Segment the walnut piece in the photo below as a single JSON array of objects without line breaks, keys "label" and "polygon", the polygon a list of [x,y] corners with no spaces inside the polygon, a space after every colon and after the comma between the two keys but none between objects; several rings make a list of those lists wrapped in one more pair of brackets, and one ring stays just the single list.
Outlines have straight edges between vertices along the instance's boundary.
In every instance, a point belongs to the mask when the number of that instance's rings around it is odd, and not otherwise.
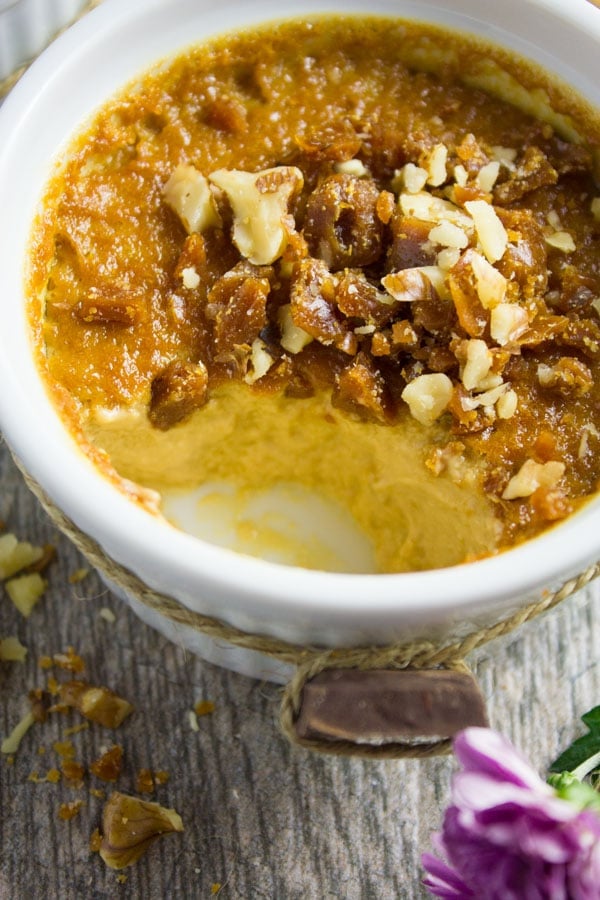
[{"label": "walnut piece", "polygon": [[188,234],[201,232],[220,223],[220,218],[213,199],[208,181],[193,165],[178,165],[163,188],[163,194],[167,203],[179,217]]},{"label": "walnut piece", "polygon": [[33,609],[44,592],[47,586],[47,582],[39,573],[35,572],[30,574],[22,575],[12,578],[5,582],[5,589],[16,608],[25,618],[29,617]]},{"label": "walnut piece", "polygon": [[508,243],[508,236],[505,228],[492,205],[483,200],[474,200],[465,203],[465,207],[473,218],[477,235],[485,256],[490,263],[494,263],[502,258]]},{"label": "walnut piece", "polygon": [[43,548],[34,546],[27,542],[20,542],[13,533],[8,533],[0,536],[0,579],[4,580],[39,561],[44,554]]},{"label": "walnut piece", "polygon": [[424,425],[431,425],[446,409],[452,397],[453,389],[452,382],[449,377],[442,373],[433,373],[418,376],[407,385],[402,392],[401,397],[408,405],[412,416]]},{"label": "walnut piece", "polygon": [[134,864],[160,835],[175,832],[183,832],[184,828],[181,818],[175,810],[163,807],[156,803],[143,800],[114,791],[104,807],[102,826],[102,838],[99,850],[100,856],[108,867],[118,870]]},{"label": "walnut piece", "polygon": [[546,488],[554,488],[563,476],[565,469],[564,463],[557,461],[549,461],[545,463],[539,463],[529,458],[509,481],[502,495],[502,499],[508,500],[530,496],[541,487]]},{"label": "walnut piece", "polygon": [[14,636],[10,636],[5,638],[0,639],[0,662],[24,662],[27,654],[27,648],[21,644],[18,638]]},{"label": "walnut piece", "polygon": [[288,214],[288,208],[291,200],[302,188],[304,181],[301,170],[295,167],[279,166],[256,173],[234,170],[220,169],[210,174],[209,181],[225,193],[231,206],[234,218],[233,241],[242,255],[256,265],[270,264],[280,257],[286,247],[289,232],[293,229],[293,221]]},{"label": "walnut piece", "polygon": [[71,681],[60,685],[60,700],[66,705],[77,709],[85,718],[98,723],[108,728],[116,728],[133,712],[134,708],[130,703],[106,687],[97,687],[81,681]]}]

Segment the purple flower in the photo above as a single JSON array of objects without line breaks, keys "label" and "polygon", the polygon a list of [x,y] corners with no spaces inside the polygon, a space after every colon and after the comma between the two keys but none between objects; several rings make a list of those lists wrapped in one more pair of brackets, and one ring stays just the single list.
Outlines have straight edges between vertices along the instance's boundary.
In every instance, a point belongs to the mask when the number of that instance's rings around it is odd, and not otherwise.
[{"label": "purple flower", "polygon": [[424,883],[435,896],[449,900],[472,898],[476,900],[600,900],[600,817],[588,810],[584,810],[557,796],[510,743],[489,728],[468,728],[456,737],[453,748],[463,769],[453,779],[452,804],[446,811],[441,835],[435,836],[436,849],[446,857],[446,862],[430,854],[423,854],[422,860],[427,873]]}]

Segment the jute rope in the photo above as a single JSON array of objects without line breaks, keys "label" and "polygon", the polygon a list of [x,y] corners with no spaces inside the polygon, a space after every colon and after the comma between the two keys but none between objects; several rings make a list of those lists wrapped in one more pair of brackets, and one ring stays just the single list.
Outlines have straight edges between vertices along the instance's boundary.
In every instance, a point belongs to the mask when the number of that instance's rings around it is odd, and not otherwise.
[{"label": "jute rope", "polygon": [[[58,528],[67,535],[82,554],[108,581],[141,603],[174,623],[191,628],[215,640],[224,641],[236,647],[255,651],[296,667],[296,672],[283,691],[280,714],[280,728],[290,741],[311,750],[337,755],[370,758],[425,758],[449,752],[452,742],[447,739],[417,743],[401,742],[379,746],[342,741],[334,742],[299,739],[294,726],[301,706],[303,688],[307,681],[326,669],[429,669],[440,668],[469,673],[465,658],[468,654],[490,641],[509,634],[537,616],[551,609],[584,587],[600,574],[600,563],[593,564],[577,577],[565,582],[559,590],[546,593],[542,598],[494,625],[474,631],[457,641],[446,644],[423,640],[388,645],[327,649],[299,645],[264,635],[249,634],[218,619],[190,610],[170,596],[152,590],[136,575],[107,556],[97,542],[81,531],[45,494],[41,488],[26,472],[18,459],[13,457],[27,484]],[[0,98],[4,97],[27,69],[29,62],[0,83]],[[90,0],[79,14],[79,19],[103,0]]]},{"label": "jute rope", "polygon": [[107,556],[97,542],[81,531],[45,494],[37,483],[27,475],[19,461],[15,458],[28,486],[59,529],[67,535],[92,566],[98,570],[108,581],[141,603],[174,623],[191,628],[217,641],[224,641],[236,647],[264,654],[280,662],[296,666],[296,672],[283,691],[280,713],[280,728],[290,742],[314,751],[336,755],[369,758],[425,758],[450,752],[451,740],[441,740],[416,743],[404,742],[381,745],[356,744],[352,742],[313,741],[298,738],[295,728],[305,683],[326,669],[429,669],[442,668],[455,671],[469,672],[465,657],[474,650],[495,639],[508,635],[529,621],[555,607],[568,597],[582,589],[600,574],[600,562],[590,566],[581,574],[565,583],[556,591],[548,592],[540,599],[495,624],[472,632],[452,643],[439,643],[423,640],[390,644],[327,649],[300,645],[265,635],[247,633],[221,620],[189,609],[173,598],[150,588],[135,574]]}]

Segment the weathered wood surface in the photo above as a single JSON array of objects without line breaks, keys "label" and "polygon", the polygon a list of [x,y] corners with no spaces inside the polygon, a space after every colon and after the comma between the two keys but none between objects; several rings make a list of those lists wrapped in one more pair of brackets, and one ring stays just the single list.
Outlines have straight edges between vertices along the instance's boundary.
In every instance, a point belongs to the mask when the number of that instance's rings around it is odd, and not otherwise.
[{"label": "weathered wood surface", "polygon": [[[426,897],[421,885],[420,853],[430,846],[430,832],[439,826],[455,764],[451,757],[427,761],[369,762],[316,756],[288,746],[275,726],[279,688],[227,672],[188,656],[142,624],[90,573],[80,584],[70,585],[68,576],[85,563],[56,530],[25,487],[4,446],[0,456],[0,519],[22,539],[57,544],[58,560],[49,571],[50,588],[28,621],[21,618],[3,592],[0,598],[0,635],[17,634],[30,651],[26,664],[0,664],[0,735],[4,736],[27,709],[26,691],[44,681],[37,657],[74,646],[87,661],[90,680],[107,684],[135,703],[136,712],[115,734],[95,725],[73,737],[79,760],[88,763],[116,738],[125,748],[125,765],[118,787],[133,792],[136,771],[142,767],[169,770],[171,778],[153,797],[180,812],[186,833],[163,838],[130,870],[123,885],[88,848],[89,834],[99,825],[102,802],[88,792],[102,783],[88,777],[84,790],[27,781],[32,770],[42,775],[59,761],[51,746],[77,718],[54,716],[28,733],[12,767],[0,760],[0,900],[97,900],[116,897],[153,899],[210,897],[213,885],[221,884],[220,898],[382,900]],[[600,595],[596,585],[502,644],[491,645],[475,666],[494,726],[512,738],[541,770],[581,728],[577,718],[600,699]],[[188,712],[200,698],[216,702],[214,714],[199,719],[199,732],[191,731]],[[84,798],[81,814],[69,823],[57,819],[58,804]],[[99,611],[108,606],[117,616],[114,625],[102,619]]]},{"label": "weathered wood surface", "polygon": [[[78,585],[69,584],[69,575],[85,563],[53,526],[24,485],[5,447],[0,446],[0,519],[23,540],[55,543],[59,555],[49,574],[50,588],[28,621],[21,618],[0,587],[0,636],[16,634],[29,649],[27,663],[0,663],[0,734],[3,738],[27,709],[26,691],[44,682],[37,658],[73,646],[86,658],[90,680],[108,684],[136,704],[136,713],[114,734],[95,725],[73,737],[78,759],[88,763],[116,739],[125,749],[125,764],[118,788],[133,793],[136,772],[143,767],[169,770],[170,782],[158,788],[153,798],[180,811],[186,833],[162,838],[127,874],[124,884],[88,848],[89,835],[100,823],[102,801],[88,792],[102,784],[89,776],[81,792],[62,784],[35,784],[27,779],[33,770],[42,775],[59,761],[51,746],[76,719],[54,716],[28,733],[12,767],[0,759],[0,900],[97,900],[119,898],[154,900],[211,897],[220,883],[219,897],[284,900],[381,900],[422,898],[420,852],[430,848],[430,835],[440,824],[455,764],[452,758],[376,763],[316,756],[290,747],[275,729],[279,689],[220,669],[186,655],[137,620],[121,602],[107,592],[94,572]],[[474,666],[489,707],[492,725],[517,743],[540,770],[581,730],[579,715],[600,701],[600,588],[597,583],[507,641],[489,646]],[[199,720],[199,732],[192,731],[187,713],[200,698],[214,700],[216,712]],[[81,814],[68,824],[57,819],[59,803],[83,798]],[[117,616],[114,625],[102,619],[99,610],[108,607]]]}]

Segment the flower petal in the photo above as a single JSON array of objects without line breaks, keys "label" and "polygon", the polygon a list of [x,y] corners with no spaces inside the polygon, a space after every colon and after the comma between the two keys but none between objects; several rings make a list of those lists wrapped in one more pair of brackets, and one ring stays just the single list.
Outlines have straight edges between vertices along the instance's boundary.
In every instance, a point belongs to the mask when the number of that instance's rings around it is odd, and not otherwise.
[{"label": "flower petal", "polygon": [[472,771],[486,774],[492,778],[524,787],[537,788],[541,786],[547,787],[541,778],[533,769],[529,763],[510,742],[490,728],[470,727],[460,732],[454,739],[454,751],[465,771]]},{"label": "flower petal", "polygon": [[463,898],[475,898],[474,894],[454,870],[443,861],[428,853],[423,853],[421,858],[422,864],[428,874],[422,882],[435,896],[449,900],[463,900]]}]

